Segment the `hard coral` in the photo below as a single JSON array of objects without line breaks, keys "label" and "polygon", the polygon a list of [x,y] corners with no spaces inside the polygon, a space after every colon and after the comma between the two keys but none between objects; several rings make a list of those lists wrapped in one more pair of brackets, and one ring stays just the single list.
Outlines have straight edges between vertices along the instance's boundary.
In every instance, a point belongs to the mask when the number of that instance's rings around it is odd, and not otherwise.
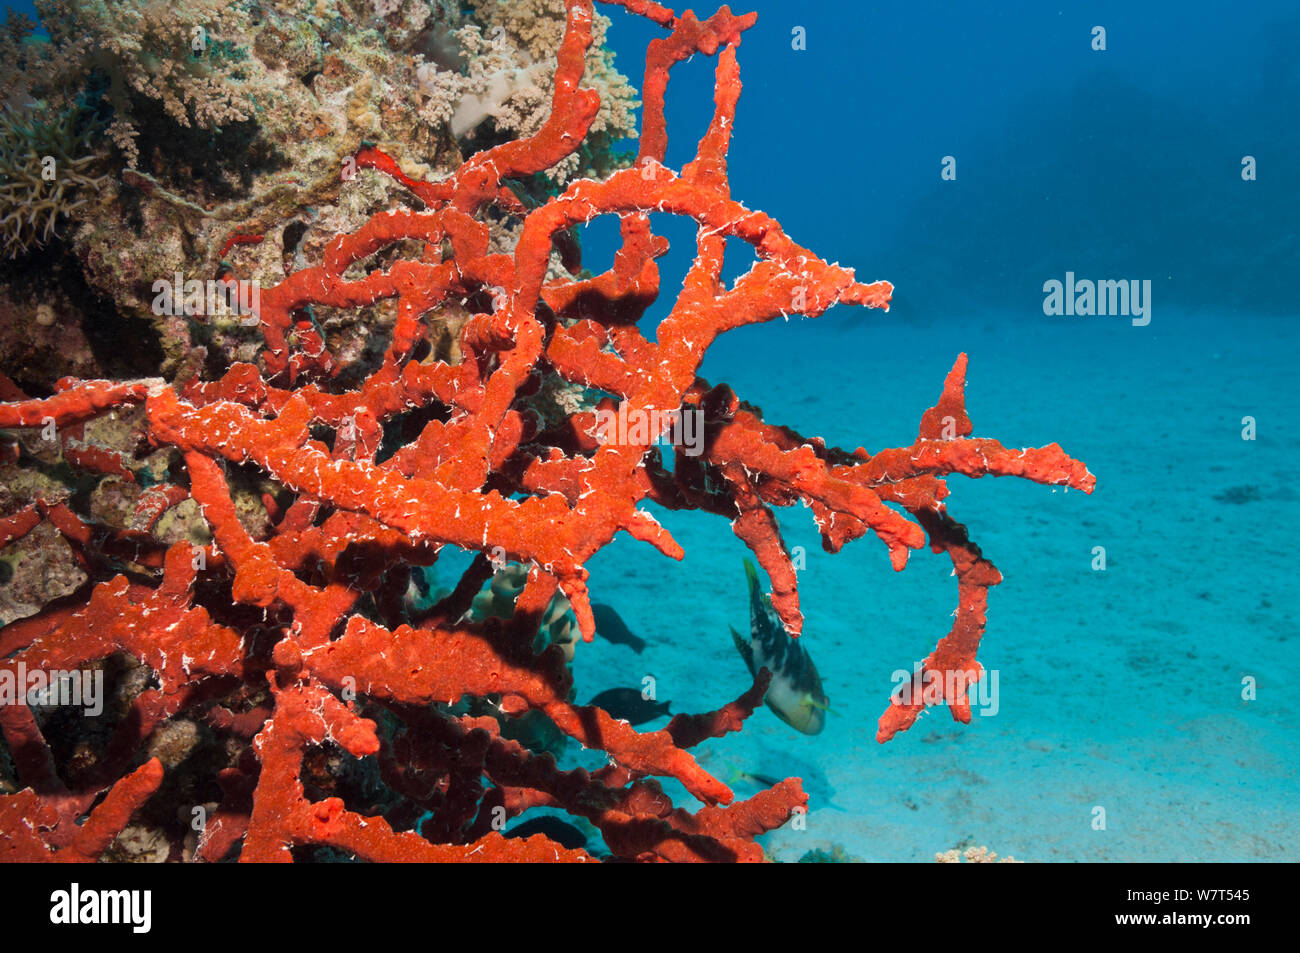
[{"label": "hard coral", "polygon": [[91,126],[81,108],[74,106],[54,114],[47,110],[20,110],[6,107],[0,110],[0,255],[12,258],[44,244],[54,235],[58,223],[86,202],[80,190],[94,189],[105,181],[105,177],[90,174],[98,159],[89,145]]},{"label": "hard coral", "polygon": [[[837,303],[887,307],[891,285],[863,282],[791,240],[776,221],[731,198],[726,160],[740,86],[736,47],[755,17],[722,9],[704,21],[643,0],[620,2],[669,31],[648,48],[643,126],[636,164],[601,181],[581,180],[532,210],[509,187],[574,155],[600,112],[600,96],[581,85],[594,22],[591,0],[572,0],[557,57],[550,116],[535,134],[476,153],[440,182],[416,180],[379,149],[363,147],[354,162],[400,182],[412,200],[329,242],[319,263],[299,268],[261,294],[259,363],[236,363],[213,381],[62,381],[53,397],[0,404],[0,427],[74,430],[117,407],[144,405],[140,436],[180,457],[135,503],[139,517],[128,530],[95,526],[69,505],[38,500],[0,522],[0,543],[50,523],[71,543],[91,576],[81,599],[63,600],[0,631],[0,669],[76,669],[105,656],[132,656],[155,674],[128,699],[130,714],[69,790],[30,707],[0,706],[0,727],[24,789],[0,800],[0,822],[16,859],[94,859],[161,785],[187,781],[154,759],[135,769],[151,736],[172,718],[198,715],[230,755],[208,787],[173,790],[168,807],[215,804],[195,845],[176,829],[172,856],[280,862],[325,847],[370,860],[589,860],[541,836],[509,840],[498,834],[501,820],[536,806],[558,807],[593,823],[615,857],[651,860],[762,860],[755,837],[782,824],[808,800],[792,777],[741,803],[689,753],[701,741],[737,730],[762,700],[770,675],[713,713],[675,717],[663,730],[641,733],[597,707],[575,706],[562,648],[533,652],[538,629],[562,593],[585,640],[595,632],[585,563],[621,530],[677,559],[683,549],[640,503],[725,515],[772,579],[774,608],[794,635],[801,625],[796,577],[771,508],[801,500],[811,507],[829,551],[874,531],[899,570],[923,544],[950,555],[959,582],[956,622],[924,667],[944,676],[944,702],[965,722],[988,590],[1000,576],[944,508],[947,474],[1014,476],[1091,491],[1094,477],[1056,446],[1016,451],[969,435],[962,354],[909,448],[846,453],[769,423],[724,385],[712,387],[697,375],[704,353],[719,333],[793,312],[816,317]],[[671,66],[698,53],[717,57],[714,117],[692,160],[679,173],[665,167],[664,97]],[[650,211],[686,216],[698,223],[697,256],[673,307],[649,340],[636,324],[659,291],[655,260],[668,246],[649,229]],[[393,326],[374,368],[358,378],[315,320],[316,308],[353,309],[393,301]],[[701,455],[678,451],[667,468],[654,431],[620,439],[596,429],[596,413],[620,403],[629,418],[659,420],[696,413],[706,434]],[[544,714],[562,733],[609,756],[605,768],[567,771],[508,737],[502,726],[522,714]],[[586,279],[558,273],[555,250],[576,271],[566,230],[602,215],[618,215],[624,242],[611,270]],[[406,600],[412,568],[432,565],[445,545],[479,553],[454,590],[417,617]],[[510,618],[466,619],[474,598],[503,559],[529,567]],[[149,532],[164,510],[192,500],[202,508],[213,542],[161,545]],[[426,321],[449,303],[467,309],[455,365],[427,351]],[[142,483],[131,455],[77,446],[76,468]],[[720,280],[728,237],[749,243],[758,261],[729,288]],[[879,724],[881,741],[910,726],[931,696],[892,702]],[[235,500],[260,479],[267,528],[252,527]],[[675,807],[653,776],[675,778],[705,806],[694,813]],[[509,216],[521,222],[512,252],[493,250],[493,226]],[[534,407],[556,384],[575,397],[568,414]],[[489,700],[494,714],[457,714],[465,695]],[[74,822],[104,789],[111,792],[80,828]]]},{"label": "hard coral", "polygon": [[131,95],[158,101],[168,117],[180,125],[216,129],[223,124],[250,119],[256,99],[239,86],[252,78],[242,67],[243,58],[223,42],[239,21],[236,5],[222,0],[188,0],[183,4],[154,0],[38,0],[36,7],[51,37],[40,53],[48,73],[41,80],[41,94],[59,97],[74,96],[95,72],[107,78],[106,95],[117,115],[110,132],[132,167],[137,163],[138,149]]},{"label": "hard coral", "polygon": [[[451,120],[454,114],[477,118],[472,145],[480,148],[536,132],[550,111],[550,65],[565,23],[564,5],[556,0],[528,4],[505,20],[490,4],[480,4],[481,15],[454,0],[405,0],[378,16],[371,0],[197,0],[178,4],[147,0],[38,0],[45,34],[30,35],[30,22],[11,17],[0,37],[0,99],[19,111],[38,110],[50,116],[75,108],[93,114],[104,178],[93,192],[61,177],[53,186],[83,203],[69,219],[57,254],[26,255],[23,273],[33,299],[53,300],[69,286],[83,289],[59,320],[107,343],[95,349],[97,362],[62,362],[61,373],[41,374],[41,393],[67,372],[89,377],[219,372],[232,363],[256,359],[256,334],[191,315],[158,314],[150,288],[161,275],[208,276],[230,231],[238,224],[267,237],[255,265],[268,284],[316,257],[326,240],[355,228],[377,210],[401,202],[401,187],[376,175],[341,179],[338,164],[369,141],[400,157],[408,173],[437,177],[458,168],[470,133]],[[576,177],[604,174],[627,160],[614,141],[632,131],[635,93],[616,70],[595,26],[585,83],[601,93],[602,110],[579,152],[518,188],[547,197]],[[322,314],[339,353],[364,346],[369,325],[389,319],[381,307]],[[30,381],[30,369],[4,349],[4,338],[29,321],[0,303],[0,372]],[[496,73],[531,77],[503,99],[477,106]],[[466,59],[459,35],[473,35],[492,51]],[[129,369],[104,361],[128,340]],[[448,321],[438,333],[455,336],[459,326]],[[423,76],[434,95],[418,94]]]}]

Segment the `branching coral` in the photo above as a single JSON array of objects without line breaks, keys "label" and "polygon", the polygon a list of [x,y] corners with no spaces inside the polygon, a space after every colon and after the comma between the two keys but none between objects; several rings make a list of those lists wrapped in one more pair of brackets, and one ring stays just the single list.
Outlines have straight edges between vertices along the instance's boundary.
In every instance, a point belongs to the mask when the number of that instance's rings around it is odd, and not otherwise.
[{"label": "branching coral", "polygon": [[47,112],[19,111],[9,107],[0,112],[0,253],[12,258],[46,243],[53,235],[60,220],[84,204],[85,199],[77,194],[79,190],[98,188],[104,181],[104,176],[90,174],[98,158],[89,146],[90,128],[81,109],[74,106],[53,116]]},{"label": "branching coral", "polygon": [[250,118],[254,108],[252,76],[247,73],[246,59],[230,46],[229,39],[241,22],[240,5],[218,0],[189,0],[184,5],[157,0],[38,0],[37,9],[51,36],[43,57],[50,74],[42,79],[40,93],[73,98],[96,72],[109,80],[106,94],[117,116],[110,132],[132,167],[137,163],[138,150],[129,93],[158,101],[167,115],[180,126],[196,125],[209,129]]},{"label": "branching coral", "polygon": [[[720,333],[794,312],[815,318],[836,304],[887,307],[890,284],[863,282],[793,241],[775,220],[731,198],[726,158],[740,90],[736,46],[755,18],[721,9],[705,21],[641,0],[621,4],[667,29],[648,49],[640,149],[635,165],[598,181],[581,179],[530,211],[508,185],[563,163],[580,147],[600,112],[600,96],[582,84],[595,22],[591,0],[573,0],[557,55],[549,117],[534,134],[474,154],[441,182],[419,181],[377,148],[362,148],[355,164],[390,177],[410,192],[410,206],[382,212],[328,244],[322,258],[261,292],[259,363],[237,363],[215,380],[63,381],[54,397],[0,404],[0,426],[75,428],[117,407],[142,406],[141,438],[179,455],[148,507],[150,515],[192,499],[211,528],[211,543],[161,545],[145,531],[105,531],[67,507],[35,502],[0,525],[0,539],[13,539],[49,521],[80,551],[94,576],[86,602],[68,600],[0,630],[0,669],[76,668],[118,652],[154,673],[73,795],[61,791],[42,729],[27,706],[0,707],[4,738],[26,789],[0,801],[4,830],[26,828],[17,853],[28,859],[74,847],[83,860],[103,845],[99,813],[84,846],[65,822],[111,784],[115,824],[165,779],[152,761],[130,774],[150,736],[171,718],[197,717],[230,741],[253,740],[218,776],[222,796],[196,845],[199,858],[280,861],[317,846],[372,860],[585,860],[589,855],[535,837],[504,841],[499,822],[535,806],[557,806],[596,825],[614,856],[651,860],[762,860],[756,838],[808,805],[798,779],[787,779],[741,803],[690,754],[699,742],[738,730],[766,692],[766,671],[735,701],[643,734],[597,707],[575,706],[563,649],[533,650],[538,630],[564,596],[585,640],[595,634],[586,562],[621,531],[677,559],[684,551],[642,504],[707,510],[727,518],[773,581],[772,604],[792,634],[801,628],[797,580],[771,508],[806,502],[830,551],[871,532],[885,543],[895,569],[925,543],[950,556],[959,582],[956,621],[924,668],[946,676],[943,701],[964,721],[988,590],[1000,577],[945,509],[946,475],[1008,475],[1091,491],[1094,477],[1056,446],[1018,451],[970,435],[961,355],[909,448],[840,452],[767,421],[729,389],[698,377],[704,353]],[[664,99],[671,66],[698,54],[716,56],[715,113],[693,159],[679,172],[665,167]],[[315,319],[317,308],[356,309],[390,300],[396,317],[375,367],[356,380]],[[668,246],[650,230],[649,212],[686,216],[697,224],[697,255],[672,308],[649,339],[637,324],[660,290],[655,260]],[[568,229],[602,215],[618,216],[624,241],[611,270],[584,279],[556,273],[554,259]],[[564,734],[608,756],[605,768],[566,771],[507,737],[502,726],[522,714],[543,714]],[[597,429],[597,412],[620,405],[627,416],[655,420],[697,414],[706,438],[698,456],[678,447],[670,469],[656,444],[661,433],[613,434]],[[479,553],[454,590],[416,616],[406,600],[412,567],[431,566],[444,546]],[[502,559],[529,567],[510,617],[465,621],[473,600]],[[425,348],[426,321],[451,302],[466,309],[458,364],[439,359]],[[251,472],[274,488],[263,495],[271,525],[251,531],[235,503]],[[892,702],[880,723],[881,741],[910,726],[931,696]],[[721,279],[728,238],[749,244],[757,260],[730,288]],[[75,465],[93,472],[132,472],[130,459],[85,451]],[[350,765],[363,765],[389,792],[383,802],[344,781]],[[693,813],[675,807],[654,777],[673,778],[705,806]],[[493,229],[504,215],[522,222],[511,252],[493,251]],[[535,401],[558,388],[576,396],[570,413],[539,413]],[[495,715],[461,715],[453,705],[466,695],[489,700]]]}]

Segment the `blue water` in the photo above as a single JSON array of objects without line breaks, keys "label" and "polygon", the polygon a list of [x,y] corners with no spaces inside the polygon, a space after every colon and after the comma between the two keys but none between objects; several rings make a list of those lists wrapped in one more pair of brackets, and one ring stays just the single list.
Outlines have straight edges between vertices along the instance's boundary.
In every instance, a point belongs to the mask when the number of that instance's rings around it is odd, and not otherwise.
[{"label": "blue water", "polygon": [[[708,743],[700,758],[725,781],[733,771],[802,776],[811,797],[806,831],[787,827],[765,838],[778,860],[838,844],[864,860],[925,860],[950,847],[973,843],[1029,861],[1293,860],[1300,845],[1296,774],[1300,720],[1291,697],[1299,659],[1293,531],[1300,509],[1292,478],[1297,448],[1296,193],[1300,18],[1293,4],[1168,3],[818,4],[749,3],[761,16],[738,50],[744,84],[729,163],[734,197],[779,219],[795,240],[869,278],[896,282],[896,306],[888,313],[839,307],[816,321],[797,319],[731,332],[709,351],[702,373],[764,408],[766,418],[851,449],[908,445],[958,352],[970,354],[967,399],[976,434],[1021,447],[1058,442],[1099,478],[1092,497],[1010,479],[950,480],[949,507],[1006,577],[993,592],[981,660],[999,673],[998,713],[960,726],[940,707],[884,746],[873,740],[896,671],[927,655],[949,626],[956,591],[946,559],[921,551],[897,574],[876,539],[857,540],[835,557],[823,553],[810,512],[798,506],[780,514],[787,543],[809,553],[800,584],[807,642],[837,713],[820,736],[803,737],[762,708],[739,735]],[[624,537],[591,561],[593,598],[613,604],[650,646],[642,656],[602,642],[580,647],[575,672],[582,693],[651,676],[677,711],[714,708],[749,684],[726,630],[747,624],[742,545],[719,517],[657,512],[688,553],[679,565]],[[1077,277],[1151,281],[1150,324],[1136,327],[1129,317],[1045,315],[1043,283]],[[698,57],[674,70],[669,90],[670,167],[688,161],[711,115],[713,58]],[[694,225],[654,218],[674,248],[661,262],[664,294],[645,326],[664,314],[694,253]],[[614,10],[611,37],[622,70],[639,82],[644,44],[658,29]],[[598,271],[612,256],[612,223],[594,222],[585,237],[588,266]],[[743,274],[753,258],[733,244],[727,274]],[[807,50],[791,50],[792,27],[806,27]],[[1107,50],[1091,50],[1093,26],[1106,27]],[[956,158],[956,179],[940,179],[942,157]],[[1245,155],[1256,157],[1257,180],[1242,180]],[[1257,420],[1256,440],[1241,438],[1245,416]],[[1106,549],[1106,570],[1092,568],[1096,546]]]}]

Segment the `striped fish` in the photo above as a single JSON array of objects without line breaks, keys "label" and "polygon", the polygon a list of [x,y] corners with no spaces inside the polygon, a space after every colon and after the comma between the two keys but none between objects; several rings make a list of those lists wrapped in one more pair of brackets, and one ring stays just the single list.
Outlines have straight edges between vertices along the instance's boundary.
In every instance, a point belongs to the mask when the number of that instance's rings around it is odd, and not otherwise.
[{"label": "striped fish", "polygon": [[756,677],[760,669],[767,668],[773,675],[765,697],[766,704],[782,720],[800,732],[811,735],[822,732],[829,701],[824,692],[817,669],[799,641],[790,637],[772,606],[768,595],[761,591],[756,567],[748,560],[744,562],[749,585],[751,629],[749,639],[745,639],[732,627],[731,632],[735,644],[751,673]]}]

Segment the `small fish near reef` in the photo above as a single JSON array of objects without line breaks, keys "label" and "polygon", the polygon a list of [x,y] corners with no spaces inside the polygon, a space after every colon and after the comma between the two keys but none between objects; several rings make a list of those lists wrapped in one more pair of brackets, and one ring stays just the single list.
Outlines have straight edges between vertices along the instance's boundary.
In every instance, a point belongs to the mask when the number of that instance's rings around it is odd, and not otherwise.
[{"label": "small fish near reef", "polygon": [[556,817],[547,816],[526,820],[503,834],[506,839],[517,838],[526,839],[536,834],[543,834],[567,849],[579,849],[587,847],[589,836],[574,825]]},{"label": "small fish near reef", "polygon": [[613,718],[627,721],[634,726],[639,725],[659,717],[670,715],[669,701],[659,702],[644,697],[641,690],[633,688],[615,688],[603,691],[590,700],[589,705],[602,708]]},{"label": "small fish near reef", "polygon": [[779,778],[756,772],[748,772],[732,766],[727,784],[733,787],[742,782],[764,789],[770,789],[781,783]]},{"label": "small fish near reef", "polygon": [[765,696],[766,705],[783,721],[800,732],[811,735],[820,733],[824,727],[829,701],[823,690],[818,671],[802,645],[788,634],[771,604],[769,596],[761,591],[757,570],[753,563],[746,559],[745,566],[750,592],[750,636],[747,641],[733,627],[731,631],[734,643],[754,677],[764,667],[772,673],[772,680]]},{"label": "small fish near reef", "polygon": [[616,645],[626,646],[638,654],[642,653],[646,646],[645,640],[633,634],[612,606],[593,602],[591,607],[596,625],[596,635]]}]

